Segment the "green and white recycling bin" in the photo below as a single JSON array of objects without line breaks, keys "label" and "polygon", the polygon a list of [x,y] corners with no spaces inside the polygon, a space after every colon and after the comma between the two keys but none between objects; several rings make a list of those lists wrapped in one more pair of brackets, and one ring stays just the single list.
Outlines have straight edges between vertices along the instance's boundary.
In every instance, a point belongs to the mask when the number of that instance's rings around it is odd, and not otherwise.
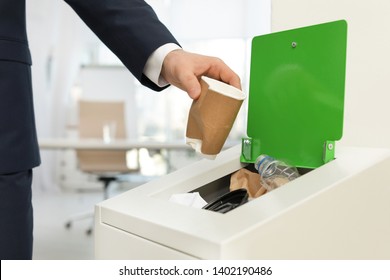
[{"label": "green and white recycling bin", "polygon": [[[335,146],[341,137],[343,128],[347,25],[345,21],[335,21],[256,37],[253,39],[248,104],[247,136],[243,138],[241,144],[221,152],[215,160],[204,159],[97,204],[95,208],[95,254],[97,259],[390,259],[390,202],[390,177],[386,175],[390,167],[390,151],[385,149]],[[243,168],[249,168],[260,154],[269,154],[305,171],[302,176],[276,189],[246,203],[224,214],[171,202],[172,195],[198,191],[207,203],[229,191],[230,175]]]}]

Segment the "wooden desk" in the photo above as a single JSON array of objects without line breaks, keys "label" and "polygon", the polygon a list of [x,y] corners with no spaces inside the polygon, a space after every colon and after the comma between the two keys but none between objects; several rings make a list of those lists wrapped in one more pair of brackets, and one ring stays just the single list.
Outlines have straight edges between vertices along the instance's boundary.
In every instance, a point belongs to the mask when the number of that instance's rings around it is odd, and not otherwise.
[{"label": "wooden desk", "polygon": [[[139,141],[120,139],[107,143],[100,139],[88,139],[66,138],[40,138],[38,141],[41,151],[59,151],[92,150],[106,151],[110,150],[112,151],[117,150],[128,151],[134,149],[140,150],[138,149],[145,148],[151,150],[164,150],[174,151],[172,150],[181,151],[190,151],[193,149],[183,141],[160,142],[156,141]],[[171,164],[171,156],[169,152],[163,157],[167,164],[168,171],[173,170]],[[70,172],[66,170],[62,172]]]},{"label": "wooden desk", "polygon": [[127,150],[144,148],[149,149],[159,149],[182,150],[189,150],[192,148],[190,146],[184,143],[184,141],[173,141],[167,142],[147,141],[121,140],[117,140],[107,143],[102,140],[98,139],[82,139],[60,138],[42,138],[38,140],[40,149],[52,150],[55,149],[59,150],[63,149],[88,150]]}]

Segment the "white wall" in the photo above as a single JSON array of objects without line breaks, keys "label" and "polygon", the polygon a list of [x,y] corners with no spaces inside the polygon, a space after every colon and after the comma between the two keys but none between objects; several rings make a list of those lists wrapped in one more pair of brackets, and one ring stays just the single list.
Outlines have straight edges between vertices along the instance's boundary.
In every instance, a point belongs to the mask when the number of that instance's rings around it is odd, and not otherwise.
[{"label": "white wall", "polygon": [[[165,22],[173,33],[180,41],[188,39],[192,40],[197,39],[237,38],[249,38],[269,31],[269,24],[270,16],[269,12],[270,0],[192,0],[188,1],[178,0],[170,0],[171,6],[167,14],[161,16],[166,18]],[[152,3],[160,0],[154,1],[147,1]]]},{"label": "white wall", "polygon": [[82,50],[89,40],[87,29],[78,17],[68,6],[64,1],[42,0],[27,1],[27,25],[29,41],[33,62],[32,70],[34,95],[36,119],[39,136],[46,137],[63,136],[64,130],[66,106],[70,95],[69,93],[80,65]]},{"label": "white wall", "polygon": [[[87,29],[78,17],[63,0],[36,0],[26,1],[27,9],[27,24],[29,43],[33,59],[32,72],[35,111],[38,137],[59,137],[64,136],[66,123],[66,119],[71,88],[80,65],[80,58],[82,47],[92,40]],[[50,151],[41,151],[42,165],[34,170],[34,187],[41,189],[54,188],[56,184],[56,175],[53,169],[57,161],[57,154]]]},{"label": "white wall", "polygon": [[344,135],[339,144],[343,145],[386,147],[390,148],[390,127],[389,123],[390,117],[390,34],[390,0],[375,0],[371,1],[355,0],[272,0],[271,27],[273,32],[341,19],[347,20],[348,27],[347,71],[346,82]]}]

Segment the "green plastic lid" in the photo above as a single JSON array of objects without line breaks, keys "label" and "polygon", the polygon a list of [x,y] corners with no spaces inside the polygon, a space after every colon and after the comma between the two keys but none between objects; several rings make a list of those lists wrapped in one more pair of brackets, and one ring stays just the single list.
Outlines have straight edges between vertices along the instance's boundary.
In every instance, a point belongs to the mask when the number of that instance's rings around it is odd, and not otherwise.
[{"label": "green plastic lid", "polygon": [[344,99],[347,35],[347,23],[343,20],[311,26],[254,37],[252,43],[252,50],[248,104],[247,138],[242,139],[242,162],[253,163],[260,154],[267,154],[278,159],[282,159],[293,166],[309,168],[316,168],[334,159],[335,141],[341,139],[343,128]]}]

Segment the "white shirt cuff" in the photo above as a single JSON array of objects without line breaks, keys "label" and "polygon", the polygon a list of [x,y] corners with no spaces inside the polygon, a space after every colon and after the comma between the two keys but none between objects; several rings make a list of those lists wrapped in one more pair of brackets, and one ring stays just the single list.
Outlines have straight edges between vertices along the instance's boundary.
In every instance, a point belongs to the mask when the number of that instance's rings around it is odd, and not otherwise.
[{"label": "white shirt cuff", "polygon": [[168,43],[164,45],[163,45],[157,49],[151,54],[146,63],[144,69],[143,73],[154,83],[160,87],[163,87],[169,84],[161,75],[161,71],[163,62],[167,54],[172,51],[178,49],[182,49],[176,44],[172,43]]}]

